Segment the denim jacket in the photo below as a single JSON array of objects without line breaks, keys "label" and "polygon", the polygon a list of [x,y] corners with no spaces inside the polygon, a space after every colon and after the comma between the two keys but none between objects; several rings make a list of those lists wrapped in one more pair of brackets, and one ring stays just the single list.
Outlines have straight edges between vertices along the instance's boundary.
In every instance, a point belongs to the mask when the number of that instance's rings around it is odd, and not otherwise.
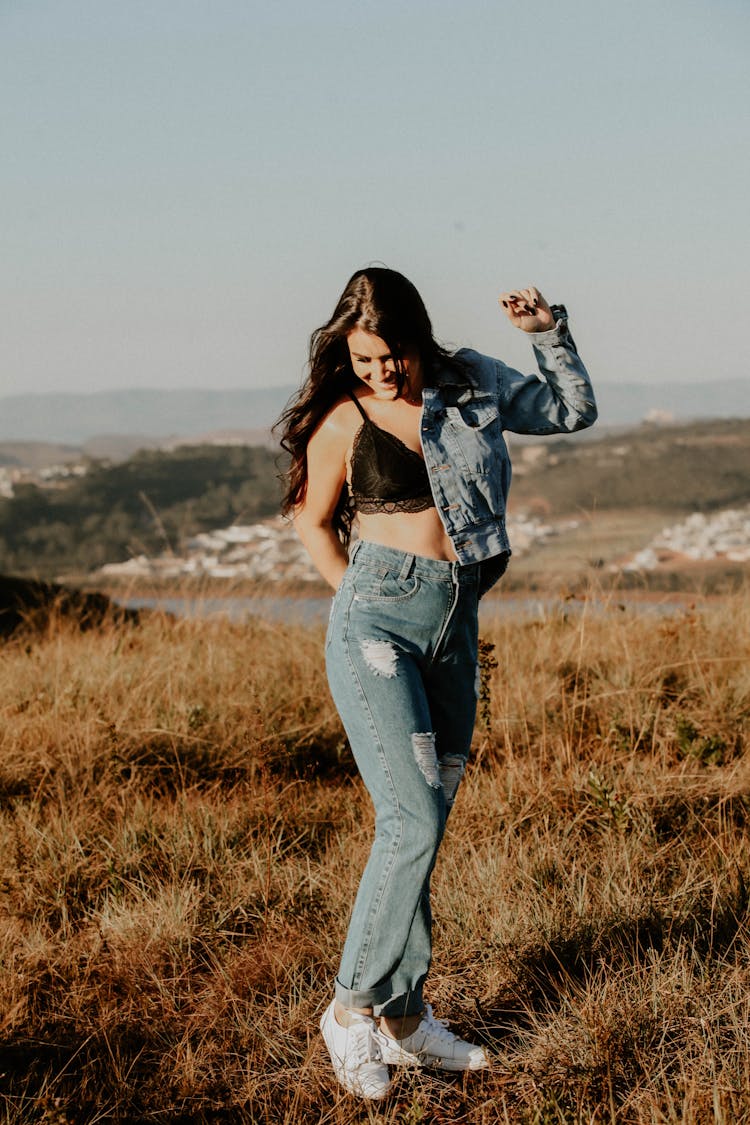
[{"label": "denim jacket", "polygon": [[[462,348],[456,354],[461,370],[445,366],[435,373],[432,386],[423,389],[421,441],[436,507],[461,565],[503,557],[506,563],[510,548],[505,525],[506,505],[511,479],[511,466],[503,431],[542,435],[575,431],[590,426],[598,416],[589,377],[568,331],[566,319],[562,316],[551,330],[530,334],[540,374],[524,375],[496,359]],[[481,585],[486,591],[505,567],[486,566]]]}]

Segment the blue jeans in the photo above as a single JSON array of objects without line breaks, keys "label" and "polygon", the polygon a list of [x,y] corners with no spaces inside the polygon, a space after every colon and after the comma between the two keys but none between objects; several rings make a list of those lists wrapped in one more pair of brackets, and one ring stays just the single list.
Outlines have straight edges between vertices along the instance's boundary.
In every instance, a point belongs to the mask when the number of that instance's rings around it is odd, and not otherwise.
[{"label": "blue jeans", "polygon": [[360,540],[352,548],[350,564],[334,597],[326,640],[326,660],[330,687],[360,773],[375,808],[375,837],[356,898],[336,984],[336,997],[345,1007],[373,1008],[375,1014],[396,1017],[422,1011],[422,991],[431,960],[430,878],[450,810],[469,754],[477,701],[477,625],[479,564],[464,565],[421,557]]}]

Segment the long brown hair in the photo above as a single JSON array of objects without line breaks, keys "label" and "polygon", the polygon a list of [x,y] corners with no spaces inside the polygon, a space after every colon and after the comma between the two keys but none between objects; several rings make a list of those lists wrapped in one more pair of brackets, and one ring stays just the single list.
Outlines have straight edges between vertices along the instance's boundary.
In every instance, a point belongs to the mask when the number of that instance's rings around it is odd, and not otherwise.
[{"label": "long brown hair", "polygon": [[[357,327],[385,341],[396,363],[397,396],[402,393],[404,382],[403,355],[416,353],[420,359],[424,383],[429,386],[432,373],[439,363],[455,364],[456,360],[434,339],[431,323],[423,301],[415,286],[399,272],[382,267],[368,267],[353,274],[340,297],[329,321],[311,334],[308,376],[273,428],[281,431],[281,445],[292,457],[284,479],[286,487],[282,502],[282,513],[286,515],[304,500],[307,486],[307,445],[316,428],[338,400],[359,382],[352,369],[347,343],[347,336]],[[348,488],[344,484],[333,518],[333,526],[344,543],[348,542],[353,513]]]}]

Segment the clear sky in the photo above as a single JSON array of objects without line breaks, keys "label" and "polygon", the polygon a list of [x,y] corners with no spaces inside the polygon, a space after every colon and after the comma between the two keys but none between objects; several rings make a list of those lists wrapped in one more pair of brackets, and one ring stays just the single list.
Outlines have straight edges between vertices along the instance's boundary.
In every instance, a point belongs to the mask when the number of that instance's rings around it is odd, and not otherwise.
[{"label": "clear sky", "polygon": [[531,370],[530,347],[499,314],[495,297],[503,289],[530,284],[569,306],[574,334],[595,379],[604,381],[703,380],[747,374],[748,265],[750,6],[746,0],[568,0],[121,0],[0,0],[0,275],[0,394],[53,390],[90,391],[135,386],[220,388],[298,382],[311,330],[327,318],[351,271],[373,261],[400,269],[419,286],[442,342],[475,347]]}]

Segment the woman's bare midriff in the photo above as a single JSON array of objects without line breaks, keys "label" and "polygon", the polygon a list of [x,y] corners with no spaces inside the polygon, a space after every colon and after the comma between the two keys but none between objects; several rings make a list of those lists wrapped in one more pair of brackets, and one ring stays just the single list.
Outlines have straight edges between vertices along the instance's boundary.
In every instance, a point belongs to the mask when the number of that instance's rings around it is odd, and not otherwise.
[{"label": "woman's bare midriff", "polygon": [[457,557],[450,539],[446,533],[435,508],[416,513],[358,514],[359,538],[419,556],[444,561],[456,561]]}]

